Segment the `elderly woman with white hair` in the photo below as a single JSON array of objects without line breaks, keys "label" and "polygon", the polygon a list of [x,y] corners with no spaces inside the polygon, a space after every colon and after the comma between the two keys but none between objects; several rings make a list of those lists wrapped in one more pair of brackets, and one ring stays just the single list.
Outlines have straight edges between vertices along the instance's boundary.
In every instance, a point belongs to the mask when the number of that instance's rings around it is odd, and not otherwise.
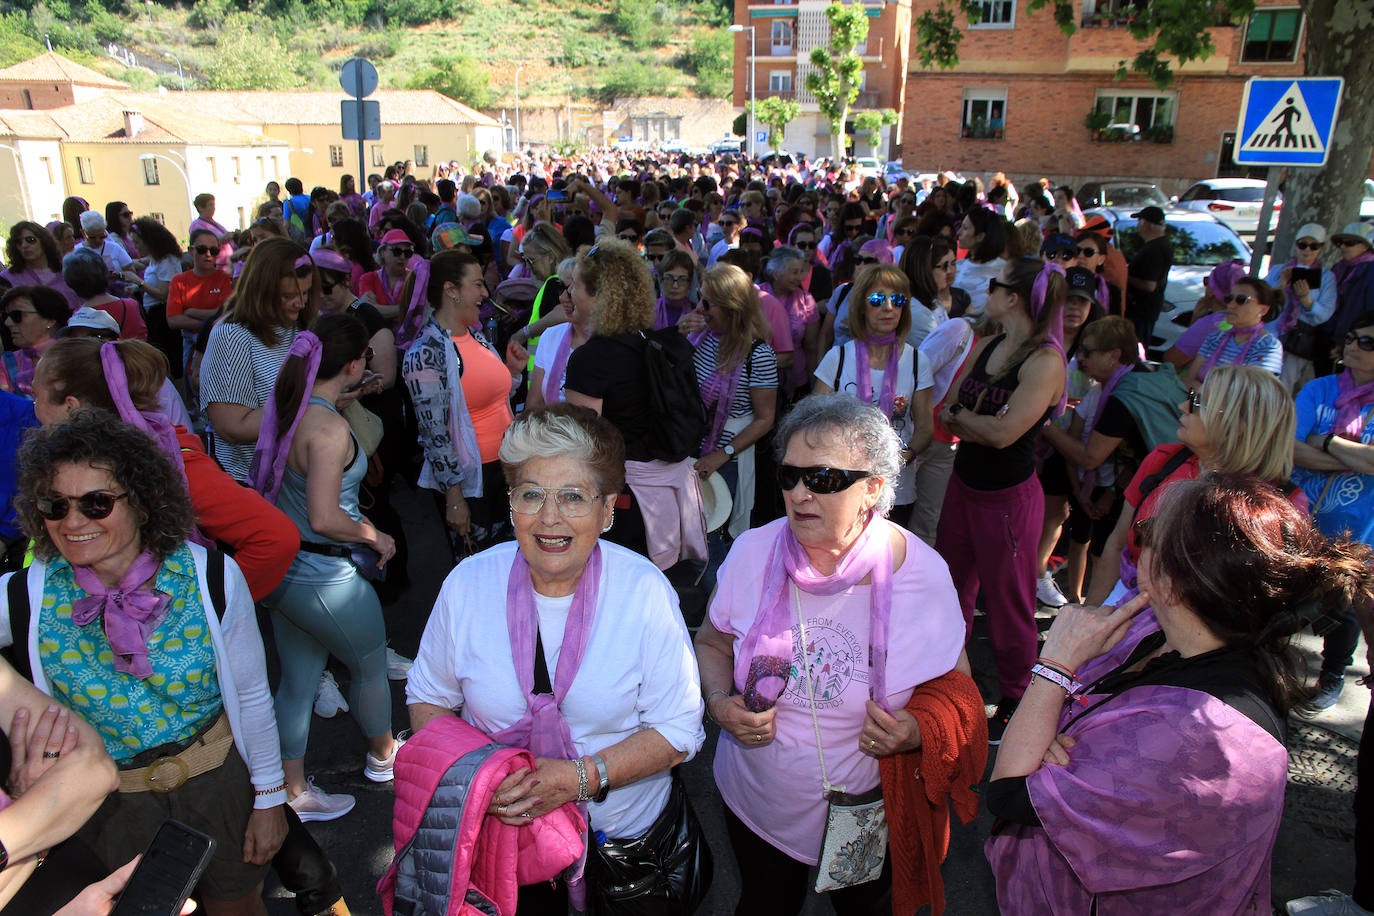
[{"label": "elderly woman with white hair", "polygon": [[[740,535],[721,569],[709,616],[696,637],[696,649],[708,711],[722,728],[714,769],[743,886],[736,913],[796,914],[802,907],[808,866],[822,863],[818,889],[837,888],[832,898],[839,913],[877,913],[894,879],[905,885],[914,869],[885,868],[881,838],[859,854],[833,856],[823,837],[836,791],[864,804],[885,797],[889,813],[905,804],[888,786],[890,761],[920,765],[907,755],[920,751],[968,761],[966,786],[982,777],[981,702],[970,678],[958,599],[945,564],[932,548],[887,519],[901,465],[899,438],[881,410],[845,394],[805,397],[779,425],[776,438],[786,517]],[[922,709],[955,706],[971,740],[937,749],[939,729],[927,729]],[[888,820],[906,822],[899,812]]]},{"label": "elderly woman with white hair", "polygon": [[786,315],[793,344],[793,360],[783,379],[785,390],[793,392],[806,386],[819,361],[821,315],[814,299],[802,284],[809,270],[809,265],[804,254],[798,249],[787,246],[779,246],[768,256],[764,271],[769,280],[760,285],[762,307],[765,314],[775,309]]}]

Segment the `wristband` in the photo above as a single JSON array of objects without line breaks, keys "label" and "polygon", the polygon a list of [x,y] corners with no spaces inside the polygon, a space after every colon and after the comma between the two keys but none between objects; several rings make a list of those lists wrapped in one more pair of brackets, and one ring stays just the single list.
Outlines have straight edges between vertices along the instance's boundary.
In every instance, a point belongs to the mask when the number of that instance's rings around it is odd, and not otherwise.
[{"label": "wristband", "polygon": [[603,758],[598,754],[591,755],[598,775],[598,790],[592,798],[593,801],[599,803],[604,802],[611,788],[608,768]]},{"label": "wristband", "polygon": [[1335,436],[1335,432],[1327,434],[1323,441],[1321,449],[1323,452],[1329,454],[1329,446],[1332,440]]},{"label": "wristband", "polygon": [[1076,672],[1067,666],[1048,658],[1042,657],[1035,658],[1035,663],[1044,665],[1059,671],[1067,677],[1072,678],[1076,678]]},{"label": "wristband", "polygon": [[255,790],[254,795],[257,797],[263,797],[271,795],[275,793],[287,790],[287,784],[285,783],[272,789],[264,790]]},{"label": "wristband", "polygon": [[1037,676],[1062,688],[1071,696],[1080,685],[1077,680],[1056,669],[1037,662],[1031,669],[1032,676]]},{"label": "wristband", "polygon": [[578,788],[577,801],[584,802],[590,800],[588,774],[583,760],[580,756],[573,761],[578,779]]}]

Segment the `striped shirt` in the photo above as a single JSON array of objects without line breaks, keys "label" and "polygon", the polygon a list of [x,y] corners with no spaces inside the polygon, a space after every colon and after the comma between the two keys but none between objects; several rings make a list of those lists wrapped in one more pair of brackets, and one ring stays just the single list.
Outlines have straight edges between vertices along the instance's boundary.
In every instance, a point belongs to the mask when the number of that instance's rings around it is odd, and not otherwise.
[{"label": "striped shirt", "polygon": [[[213,403],[240,405],[251,408],[263,407],[271,396],[279,372],[288,355],[297,330],[293,327],[276,328],[280,342],[272,347],[265,346],[243,325],[224,321],[216,325],[210,333],[202,365],[201,386],[201,404],[207,406]],[[226,472],[240,482],[247,481],[256,442],[230,443],[211,431],[213,455]]]},{"label": "striped shirt", "polygon": [[[775,352],[765,341],[754,346],[747,360],[746,366],[729,412],[728,419],[753,414],[751,389],[774,389],[778,388],[778,372]],[[716,367],[719,339],[711,334],[706,334],[697,345],[694,355],[694,365],[699,385],[704,389],[707,379]],[[736,433],[723,429],[718,446],[723,446],[731,441]],[[706,405],[708,413],[708,423],[712,412],[712,405]]]},{"label": "striped shirt", "polygon": [[1233,335],[1227,339],[1227,332],[1219,329],[1213,332],[1204,340],[1197,353],[1205,363],[1220,346],[1226,341],[1216,365],[1252,365],[1271,372],[1277,375],[1281,373],[1283,361],[1283,348],[1278,338],[1261,328],[1256,332],[1264,335],[1254,341],[1245,354],[1244,364],[1239,362],[1240,356],[1246,347],[1246,343],[1238,343]]}]

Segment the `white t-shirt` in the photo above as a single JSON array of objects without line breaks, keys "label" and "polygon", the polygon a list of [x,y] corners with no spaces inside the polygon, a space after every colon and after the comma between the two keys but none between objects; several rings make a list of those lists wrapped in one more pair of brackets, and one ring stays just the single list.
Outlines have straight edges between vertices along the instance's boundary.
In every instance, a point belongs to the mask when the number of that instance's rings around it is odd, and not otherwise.
[{"label": "white t-shirt", "polygon": [[[541,382],[546,380],[553,367],[557,352],[563,341],[572,331],[573,326],[571,322],[565,322],[554,326],[543,332],[539,337],[534,356],[534,367],[543,370],[544,378]],[[559,380],[559,400],[562,400],[566,376],[566,362],[564,368],[564,378]]]},{"label": "white t-shirt", "polygon": [[[144,272],[144,282],[169,285],[173,277],[182,272],[181,262],[179,257],[172,256],[150,263]],[[164,303],[165,299],[159,299],[148,293],[145,297],[145,308]]]},{"label": "white t-shirt", "polygon": [[[579,754],[594,754],[645,729],[654,729],[672,746],[692,757],[704,743],[698,669],[674,590],[647,558],[601,540],[602,569],[596,610],[582,663],[561,707]],[[505,611],[508,578],[518,544],[507,542],[466,559],[448,575],[440,591],[407,682],[407,700],[456,710],[467,722],[492,735],[518,722],[527,706],[517,681]],[[663,771],[636,783],[611,790],[605,802],[590,804],[591,825],[613,839],[642,836],[666,804],[670,787],[670,772]],[[550,678],[556,678],[557,658],[571,599],[535,597]]]},{"label": "white t-shirt", "polygon": [[[933,385],[928,359],[919,359],[914,372],[912,364],[916,350],[903,343],[898,365],[898,375],[892,413],[889,420],[904,446],[910,439],[914,426],[910,413],[910,405],[914,391],[931,389]],[[815,372],[815,378],[839,392],[857,396],[857,387],[855,342],[851,341],[840,346],[832,347],[822,359]],[[915,500],[915,463],[910,463],[904,467],[895,485],[894,505],[907,505]],[[884,370],[869,368],[869,379],[875,402],[882,389]],[[843,368],[839,364],[842,349],[844,354]]]},{"label": "white t-shirt", "polygon": [[958,262],[956,277],[951,284],[967,292],[970,298],[968,314],[981,317],[985,308],[988,291],[988,279],[999,275],[1007,261],[999,257],[981,264],[965,259]]}]

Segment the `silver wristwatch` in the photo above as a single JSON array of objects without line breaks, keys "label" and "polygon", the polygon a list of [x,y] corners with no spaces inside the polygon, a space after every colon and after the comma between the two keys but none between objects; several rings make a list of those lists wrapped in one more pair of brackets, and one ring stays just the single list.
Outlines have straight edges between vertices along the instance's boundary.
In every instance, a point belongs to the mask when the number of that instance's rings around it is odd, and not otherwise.
[{"label": "silver wristwatch", "polygon": [[723,452],[729,459],[735,457],[736,453],[735,447],[731,444],[727,444],[721,448]]}]

